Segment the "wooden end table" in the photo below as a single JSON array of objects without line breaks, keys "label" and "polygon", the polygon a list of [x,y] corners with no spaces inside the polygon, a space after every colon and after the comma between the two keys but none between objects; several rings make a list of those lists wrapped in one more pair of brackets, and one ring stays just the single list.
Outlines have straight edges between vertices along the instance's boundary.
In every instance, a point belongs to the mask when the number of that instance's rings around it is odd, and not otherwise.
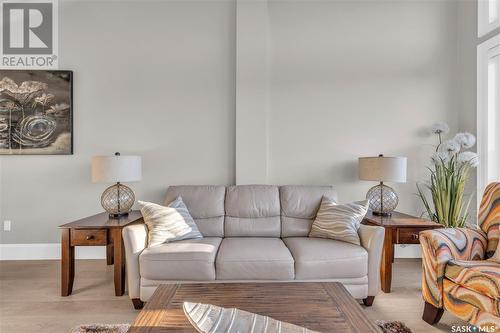
[{"label": "wooden end table", "polygon": [[125,255],[122,234],[123,227],[132,223],[142,221],[142,216],[140,211],[131,211],[128,215],[120,218],[109,218],[109,214],[105,212],[91,216],[69,223],[59,226],[62,232],[61,251],[61,296],[69,296],[72,292],[75,268],[75,246],[106,246],[106,258],[108,266],[114,264],[114,277],[115,295],[120,296],[124,294],[125,280]]},{"label": "wooden end table", "polygon": [[425,219],[398,212],[393,212],[391,216],[380,216],[374,215],[371,211],[364,217],[363,224],[385,227],[385,235],[381,267],[381,289],[386,293],[391,293],[392,269],[392,265],[394,258],[394,244],[419,244],[419,233],[424,230],[442,228],[441,224]]},{"label": "wooden end table", "polygon": [[349,293],[341,283],[335,282],[292,282],[278,283],[271,282],[267,283],[204,283],[164,284],[159,286],[139,314],[127,333],[165,333],[169,332],[182,333],[196,331],[184,314],[182,307],[184,301],[204,303],[229,308],[237,308],[322,332],[380,333],[373,322],[367,317],[361,306]]}]

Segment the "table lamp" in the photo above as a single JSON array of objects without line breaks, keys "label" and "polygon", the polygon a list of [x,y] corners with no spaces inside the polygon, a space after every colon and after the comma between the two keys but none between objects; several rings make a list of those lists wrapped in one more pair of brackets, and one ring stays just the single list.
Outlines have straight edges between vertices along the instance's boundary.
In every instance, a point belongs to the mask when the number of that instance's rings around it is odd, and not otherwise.
[{"label": "table lamp", "polygon": [[397,206],[399,199],[394,189],[384,184],[385,181],[390,182],[406,182],[407,161],[406,157],[386,157],[381,154],[377,157],[359,157],[359,180],[378,181],[379,184],[371,188],[367,193],[366,197],[370,202],[370,207],[374,215],[386,216],[390,216]]},{"label": "table lamp", "polygon": [[93,156],[91,162],[91,167],[92,183],[100,182],[117,183],[107,188],[102,194],[101,199],[101,205],[109,214],[110,218],[119,218],[128,214],[134,204],[135,196],[133,190],[121,182],[135,182],[141,180],[142,172],[141,156],[123,156],[118,152],[113,156]]}]

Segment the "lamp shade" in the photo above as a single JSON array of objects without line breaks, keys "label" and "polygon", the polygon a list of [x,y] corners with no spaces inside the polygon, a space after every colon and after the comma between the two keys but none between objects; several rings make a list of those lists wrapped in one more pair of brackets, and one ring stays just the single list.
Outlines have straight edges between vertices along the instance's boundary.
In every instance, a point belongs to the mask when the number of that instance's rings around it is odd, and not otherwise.
[{"label": "lamp shade", "polygon": [[93,156],[91,162],[91,170],[92,182],[133,182],[141,180],[142,174],[142,160],[140,156],[132,156],[116,155],[114,156]]},{"label": "lamp shade", "polygon": [[376,157],[359,157],[359,179],[363,180],[376,181],[403,182],[406,182],[407,161],[407,157],[391,157],[380,156]]}]

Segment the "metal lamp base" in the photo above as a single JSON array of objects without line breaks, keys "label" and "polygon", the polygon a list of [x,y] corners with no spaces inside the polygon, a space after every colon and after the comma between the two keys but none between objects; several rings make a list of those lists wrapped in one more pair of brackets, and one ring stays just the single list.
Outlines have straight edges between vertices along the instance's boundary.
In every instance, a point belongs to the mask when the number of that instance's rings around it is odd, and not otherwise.
[{"label": "metal lamp base", "polygon": [[109,214],[109,218],[114,219],[119,219],[123,217],[125,217],[129,215],[129,212],[122,212],[124,213],[120,213],[114,214],[116,213],[111,213]]},{"label": "metal lamp base", "polygon": [[382,212],[375,211],[371,212],[376,216],[389,217],[392,215],[392,212]]}]

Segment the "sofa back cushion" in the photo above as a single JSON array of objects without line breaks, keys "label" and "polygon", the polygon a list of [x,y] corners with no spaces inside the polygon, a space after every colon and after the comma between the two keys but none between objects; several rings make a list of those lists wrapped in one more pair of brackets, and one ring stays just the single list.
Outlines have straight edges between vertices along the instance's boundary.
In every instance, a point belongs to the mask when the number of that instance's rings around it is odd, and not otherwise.
[{"label": "sofa back cushion", "polygon": [[277,186],[267,185],[239,185],[226,188],[225,209],[226,214],[225,221],[225,237],[280,237],[281,230],[279,190]]},{"label": "sofa back cushion", "polygon": [[193,218],[200,232],[206,237],[224,237],[224,212],[225,186],[195,186],[183,185],[181,186],[170,186],[167,191],[165,202],[166,206],[180,196],[188,209],[189,213]]},{"label": "sofa back cushion", "polygon": [[321,203],[323,196],[327,197],[337,202],[337,194],[332,186],[299,186],[289,185],[280,187],[281,220],[282,228],[281,237],[308,237],[312,223],[315,218]]}]

